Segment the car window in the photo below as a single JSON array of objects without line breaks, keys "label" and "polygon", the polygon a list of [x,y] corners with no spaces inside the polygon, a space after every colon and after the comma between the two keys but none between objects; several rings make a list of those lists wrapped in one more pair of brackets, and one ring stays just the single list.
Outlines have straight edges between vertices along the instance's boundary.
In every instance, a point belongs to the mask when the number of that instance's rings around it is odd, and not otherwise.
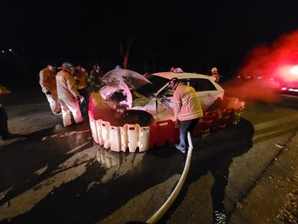
[{"label": "car window", "polygon": [[169,80],[165,78],[157,76],[152,75],[147,78],[152,84],[146,84],[137,89],[136,91],[143,95],[148,97],[153,95],[154,94],[159,90],[165,85],[169,82]]},{"label": "car window", "polygon": [[165,88],[159,93],[158,97],[172,97],[174,93],[174,92],[171,88],[167,87]]},{"label": "car window", "polygon": [[185,80],[186,83],[191,86],[197,91],[195,92],[208,91],[212,91],[217,90],[213,83],[208,79],[188,79],[190,80]]}]

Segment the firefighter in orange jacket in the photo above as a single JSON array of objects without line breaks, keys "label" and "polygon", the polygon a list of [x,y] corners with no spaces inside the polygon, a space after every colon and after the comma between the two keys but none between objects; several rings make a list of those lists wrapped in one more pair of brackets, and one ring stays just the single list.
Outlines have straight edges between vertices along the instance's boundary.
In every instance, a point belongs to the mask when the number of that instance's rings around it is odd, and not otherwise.
[{"label": "firefighter in orange jacket", "polygon": [[180,82],[178,78],[172,78],[169,82],[169,86],[174,92],[173,96],[174,108],[174,114],[176,119],[180,121],[180,143],[175,145],[180,152],[185,153],[188,147],[187,132],[192,132],[198,122],[200,117],[203,117],[203,112],[200,101],[194,88],[190,86],[185,85],[184,83]]},{"label": "firefighter in orange jacket", "polygon": [[56,65],[52,63],[48,63],[47,67],[40,71],[39,76],[39,83],[42,89],[42,92],[44,92],[49,103],[51,109],[53,113],[57,115],[61,115],[61,107],[60,103],[58,99],[56,84],[55,75],[56,77]]},{"label": "firefighter in orange jacket", "polygon": [[75,123],[79,123],[83,122],[83,118],[80,110],[79,103],[81,99],[81,97],[76,87],[74,77],[73,78],[74,71],[74,67],[71,63],[67,62],[65,62],[62,66],[57,69],[61,69],[62,70],[58,72],[56,76],[57,90],[59,100],[61,104],[62,112],[63,123],[64,127],[66,127],[72,124],[71,117],[72,114]]}]

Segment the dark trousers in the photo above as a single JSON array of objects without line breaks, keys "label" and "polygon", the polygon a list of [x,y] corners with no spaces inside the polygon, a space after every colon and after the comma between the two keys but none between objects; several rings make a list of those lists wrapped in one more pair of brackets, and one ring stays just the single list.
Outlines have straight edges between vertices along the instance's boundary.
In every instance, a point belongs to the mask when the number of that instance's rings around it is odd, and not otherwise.
[{"label": "dark trousers", "polygon": [[183,149],[184,148],[188,146],[187,133],[188,132],[192,132],[192,131],[195,127],[199,120],[199,118],[196,119],[183,121],[180,121],[180,145]]},{"label": "dark trousers", "polygon": [[81,112],[86,112],[88,111],[89,97],[89,93],[87,89],[85,88],[83,89],[78,89],[78,91],[80,94],[80,95],[84,97],[84,101],[83,101],[79,103],[80,105]]},{"label": "dark trousers", "polygon": [[5,108],[2,106],[0,106],[0,135],[3,137],[7,136],[9,133],[8,128],[8,124],[7,122],[8,118]]}]

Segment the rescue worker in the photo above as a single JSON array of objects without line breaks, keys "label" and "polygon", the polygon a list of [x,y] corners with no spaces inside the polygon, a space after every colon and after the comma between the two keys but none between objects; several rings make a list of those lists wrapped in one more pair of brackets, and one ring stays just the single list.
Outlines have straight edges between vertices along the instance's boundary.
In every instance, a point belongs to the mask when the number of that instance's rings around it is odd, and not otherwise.
[{"label": "rescue worker", "polygon": [[185,153],[189,145],[187,139],[187,132],[192,132],[198,122],[200,117],[203,117],[203,111],[201,106],[200,101],[194,88],[190,86],[185,85],[184,83],[180,82],[178,78],[172,78],[169,82],[169,86],[174,92],[173,96],[174,108],[174,115],[178,121],[180,119],[180,143],[175,145],[175,146],[180,152]]},{"label": "rescue worker", "polygon": [[62,70],[58,72],[56,76],[57,90],[59,100],[61,104],[62,112],[63,123],[64,127],[66,127],[72,124],[72,122],[71,118],[73,117],[75,123],[80,123],[84,120],[81,114],[79,103],[81,99],[81,97],[75,86],[75,81],[73,76],[74,72],[74,67],[71,63],[67,62],[64,62],[62,66],[57,69],[61,69]]},{"label": "rescue worker", "polygon": [[[3,141],[14,138],[20,137],[23,135],[11,133],[8,128],[8,118],[6,110],[3,105],[1,101],[0,102],[0,134],[2,138]],[[0,87],[0,94],[6,94],[2,92],[1,85]],[[11,92],[6,92],[9,93]]]},{"label": "rescue worker", "polygon": [[56,115],[61,115],[61,107],[60,103],[58,99],[56,83],[56,64],[50,63],[48,63],[47,67],[40,71],[39,76],[39,83],[42,89],[42,92],[44,92],[46,97],[48,101],[52,112]]},{"label": "rescue worker", "polygon": [[91,82],[89,78],[88,74],[85,69],[80,65],[78,65],[75,69],[74,79],[75,79],[77,89],[79,93],[83,98],[83,99],[80,104],[81,112],[87,112],[87,108],[89,96],[89,87]]},{"label": "rescue worker", "polygon": [[218,71],[216,67],[213,67],[211,70],[211,76],[215,77],[216,78],[215,82],[219,83],[219,75]]},{"label": "rescue worker", "polygon": [[103,76],[103,74],[99,65],[97,64],[96,63],[93,67],[93,71],[92,69],[90,73],[91,87],[91,91],[93,92],[98,92],[102,85],[101,84],[101,80]]}]

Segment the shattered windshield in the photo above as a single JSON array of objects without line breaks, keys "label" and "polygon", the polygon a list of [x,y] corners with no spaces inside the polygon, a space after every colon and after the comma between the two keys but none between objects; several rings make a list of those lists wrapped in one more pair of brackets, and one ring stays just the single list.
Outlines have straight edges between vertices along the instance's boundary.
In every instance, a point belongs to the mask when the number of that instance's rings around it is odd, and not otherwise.
[{"label": "shattered windshield", "polygon": [[157,76],[152,75],[146,78],[153,84],[145,84],[136,90],[139,93],[147,97],[149,97],[155,95],[158,90],[159,90],[165,85],[169,82],[169,80],[165,78]]}]

